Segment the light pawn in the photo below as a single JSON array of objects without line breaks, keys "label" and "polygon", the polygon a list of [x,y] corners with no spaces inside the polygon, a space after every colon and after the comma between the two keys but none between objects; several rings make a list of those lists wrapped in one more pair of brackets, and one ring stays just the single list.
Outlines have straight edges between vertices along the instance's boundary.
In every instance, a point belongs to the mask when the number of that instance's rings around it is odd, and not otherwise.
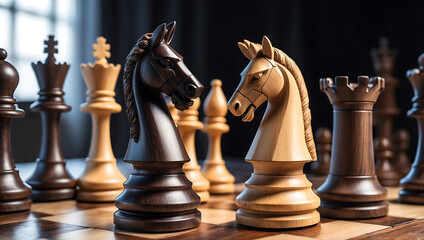
[{"label": "light pawn", "polygon": [[200,198],[202,202],[207,202],[210,197],[209,191],[210,185],[209,181],[203,176],[200,170],[202,168],[198,165],[195,146],[195,137],[196,131],[203,128],[203,123],[198,120],[198,109],[200,106],[200,99],[198,98],[194,100],[193,106],[184,111],[179,111],[178,129],[179,131],[186,150],[191,160],[183,165],[183,170],[185,173],[187,178],[193,183],[192,188]]},{"label": "light pawn", "polygon": [[211,80],[211,89],[204,103],[203,107],[205,115],[203,132],[207,133],[209,139],[209,143],[207,157],[204,163],[204,166],[202,170],[203,174],[210,182],[210,188],[209,192],[212,194],[223,194],[232,193],[235,191],[235,187],[234,183],[235,179],[233,175],[227,170],[224,159],[223,160],[221,149],[221,140],[222,134],[228,132],[230,128],[226,123],[225,117],[228,110],[226,104],[227,101],[221,87],[223,83],[218,79]]}]

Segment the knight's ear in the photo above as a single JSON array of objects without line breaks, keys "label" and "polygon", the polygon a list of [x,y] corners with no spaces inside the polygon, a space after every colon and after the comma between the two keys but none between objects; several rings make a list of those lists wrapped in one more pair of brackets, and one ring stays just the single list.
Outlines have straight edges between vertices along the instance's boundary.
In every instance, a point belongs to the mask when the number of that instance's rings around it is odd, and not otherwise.
[{"label": "knight's ear", "polygon": [[264,56],[272,60],[274,59],[274,51],[271,43],[269,39],[265,36],[263,36],[262,43],[262,52]]},{"label": "knight's ear", "polygon": [[169,23],[168,23],[166,27],[167,28],[167,32],[165,38],[166,43],[170,43],[175,33],[176,23],[176,21],[174,21]]},{"label": "knight's ear", "polygon": [[155,30],[152,35],[151,40],[151,46],[150,48],[152,49],[156,47],[161,43],[164,38],[166,34],[166,24],[164,23],[160,25],[155,29]]},{"label": "knight's ear", "polygon": [[245,43],[239,42],[238,41],[238,46],[241,51],[245,57],[249,59],[250,60],[254,58]]}]

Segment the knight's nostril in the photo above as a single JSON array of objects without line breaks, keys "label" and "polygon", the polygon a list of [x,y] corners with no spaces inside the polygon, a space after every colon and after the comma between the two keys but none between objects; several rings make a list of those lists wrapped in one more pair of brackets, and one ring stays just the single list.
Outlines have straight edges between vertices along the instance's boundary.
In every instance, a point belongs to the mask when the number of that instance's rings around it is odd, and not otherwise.
[{"label": "knight's nostril", "polygon": [[186,89],[188,93],[193,93],[195,91],[195,87],[191,84],[187,84],[189,85],[186,85]]},{"label": "knight's nostril", "polygon": [[240,103],[236,102],[234,106],[234,109],[237,110],[240,108]]}]

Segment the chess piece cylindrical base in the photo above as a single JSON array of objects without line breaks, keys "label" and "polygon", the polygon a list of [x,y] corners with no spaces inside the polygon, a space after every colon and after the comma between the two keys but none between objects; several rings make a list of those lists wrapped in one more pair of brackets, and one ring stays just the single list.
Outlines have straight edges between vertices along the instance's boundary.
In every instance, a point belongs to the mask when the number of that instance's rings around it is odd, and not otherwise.
[{"label": "chess piece cylindrical base", "polygon": [[399,191],[399,196],[398,201],[402,203],[422,204],[424,204],[424,191],[408,190],[403,189]]},{"label": "chess piece cylindrical base", "polygon": [[399,179],[386,179],[380,178],[379,181],[380,182],[382,186],[393,187],[399,186]]},{"label": "chess piece cylindrical base", "polygon": [[51,189],[36,189],[34,187],[30,198],[35,202],[59,201],[62,200],[73,199],[75,196],[75,188],[71,188]]},{"label": "chess piece cylindrical base", "polygon": [[234,193],[235,191],[235,187],[234,183],[212,183],[211,181],[211,186],[209,190],[210,193],[213,194],[217,195],[221,194],[225,194]]},{"label": "chess piece cylindrical base", "polygon": [[54,161],[50,161],[48,162],[37,159],[36,164],[36,168],[33,174],[27,181],[28,184],[32,186],[33,190],[31,197],[32,200],[40,202],[43,201],[56,201],[60,200],[73,199],[75,196],[75,190],[76,180],[71,177],[66,168],[66,163],[64,160]]},{"label": "chess piece cylindrical base", "polygon": [[200,224],[200,212],[196,209],[200,204],[200,198],[191,187],[192,185],[182,170],[183,161],[162,163],[163,162],[150,162],[132,161],[126,160],[133,164],[134,169],[132,173],[124,184],[124,191],[115,199],[115,206],[119,209],[115,214],[114,221],[118,228],[132,231],[143,232],[166,232],[183,230],[195,227]]},{"label": "chess piece cylindrical base", "polygon": [[138,232],[170,232],[184,230],[196,227],[200,225],[201,219],[201,213],[197,209],[178,213],[150,213],[128,212],[120,210],[116,211],[114,215],[114,223],[117,228],[127,231]]},{"label": "chess piece cylindrical base", "polygon": [[210,194],[227,194],[235,192],[235,187],[234,183],[235,179],[233,175],[228,171],[222,158],[218,160],[214,159],[208,160],[204,163],[204,167],[202,170],[203,175],[209,180],[210,186],[209,190]]},{"label": "chess piece cylindrical base", "polygon": [[196,193],[200,198],[201,203],[205,203],[206,202],[210,199],[210,195],[208,191],[195,191]]},{"label": "chess piece cylindrical base", "polygon": [[405,178],[401,179],[401,184],[402,188],[399,192],[399,202],[406,203],[420,204],[424,204],[424,170],[420,167],[422,166],[412,166],[411,170]]},{"label": "chess piece cylindrical base", "polygon": [[303,227],[309,226],[317,224],[320,220],[320,214],[315,210],[311,211],[313,212],[300,213],[293,215],[287,215],[279,213],[261,212],[239,209],[236,213],[236,219],[237,223],[242,225],[259,228],[276,229],[298,228]]},{"label": "chess piece cylindrical base", "polygon": [[193,183],[192,188],[200,198],[201,202],[203,203],[208,201],[210,197],[209,191],[210,185],[208,180],[202,175],[200,171],[200,166],[196,169],[184,169],[184,165],[183,168],[187,178]]},{"label": "chess piece cylindrical base", "polygon": [[333,218],[342,219],[365,219],[381,217],[388,215],[388,202],[384,201],[369,203],[359,203],[345,202],[347,203],[340,202],[336,202],[321,200],[321,205],[318,210],[322,216]]},{"label": "chess piece cylindrical base", "polygon": [[324,184],[318,188],[318,195],[321,199],[322,203],[318,210],[322,216],[335,218],[348,219],[362,219],[380,217],[387,215],[388,211],[388,204],[385,200],[388,192],[381,186],[376,176],[335,176],[330,174]]},{"label": "chess piece cylindrical base", "polygon": [[77,201],[92,202],[114,202],[115,198],[123,191],[123,183],[127,180],[120,172],[116,164],[116,160],[114,159],[103,160],[95,159],[87,159],[85,169],[81,177],[77,181],[77,193],[76,197]]},{"label": "chess piece cylindrical base", "polygon": [[316,210],[320,204],[320,200],[311,189],[312,184],[308,180],[303,172],[303,165],[310,160],[302,161],[250,161],[254,167],[254,172],[245,184],[245,189],[236,197],[236,205],[240,208],[236,215],[237,223],[253,227],[264,228],[290,228],[303,227],[317,224],[320,220],[319,214]]},{"label": "chess piece cylindrical base", "polygon": [[19,199],[15,200],[5,201],[0,201],[0,213],[9,213],[25,211],[29,210],[31,206],[31,200],[27,199]]},{"label": "chess piece cylindrical base", "polygon": [[29,210],[31,206],[31,201],[28,197],[30,196],[31,192],[31,188],[27,185],[20,179],[19,174],[17,170],[5,170],[0,172],[0,194],[1,198],[0,203],[0,213],[8,213]]}]

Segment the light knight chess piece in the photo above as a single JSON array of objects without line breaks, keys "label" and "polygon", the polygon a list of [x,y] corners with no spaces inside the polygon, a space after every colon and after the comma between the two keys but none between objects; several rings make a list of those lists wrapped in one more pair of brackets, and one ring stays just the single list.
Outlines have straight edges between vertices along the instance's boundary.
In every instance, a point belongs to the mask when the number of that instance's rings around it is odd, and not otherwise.
[{"label": "light knight chess piece", "polygon": [[300,70],[294,61],[282,51],[272,46],[268,38],[264,36],[262,40],[262,45],[246,41],[238,43],[240,50],[250,61],[246,68],[241,72],[242,80],[227,105],[232,114],[240,117],[246,122],[253,120],[255,111],[263,102],[268,101],[267,107],[258,130],[245,159],[253,165],[254,172],[245,184],[245,188],[236,199],[236,205],[240,208],[235,215],[237,223],[253,227],[266,228],[293,228],[309,226],[316,224],[320,221],[320,216],[317,210],[320,204],[320,199],[312,190],[312,185],[303,172],[304,164],[316,160],[316,151],[312,133],[309,100],[305,83]]}]

